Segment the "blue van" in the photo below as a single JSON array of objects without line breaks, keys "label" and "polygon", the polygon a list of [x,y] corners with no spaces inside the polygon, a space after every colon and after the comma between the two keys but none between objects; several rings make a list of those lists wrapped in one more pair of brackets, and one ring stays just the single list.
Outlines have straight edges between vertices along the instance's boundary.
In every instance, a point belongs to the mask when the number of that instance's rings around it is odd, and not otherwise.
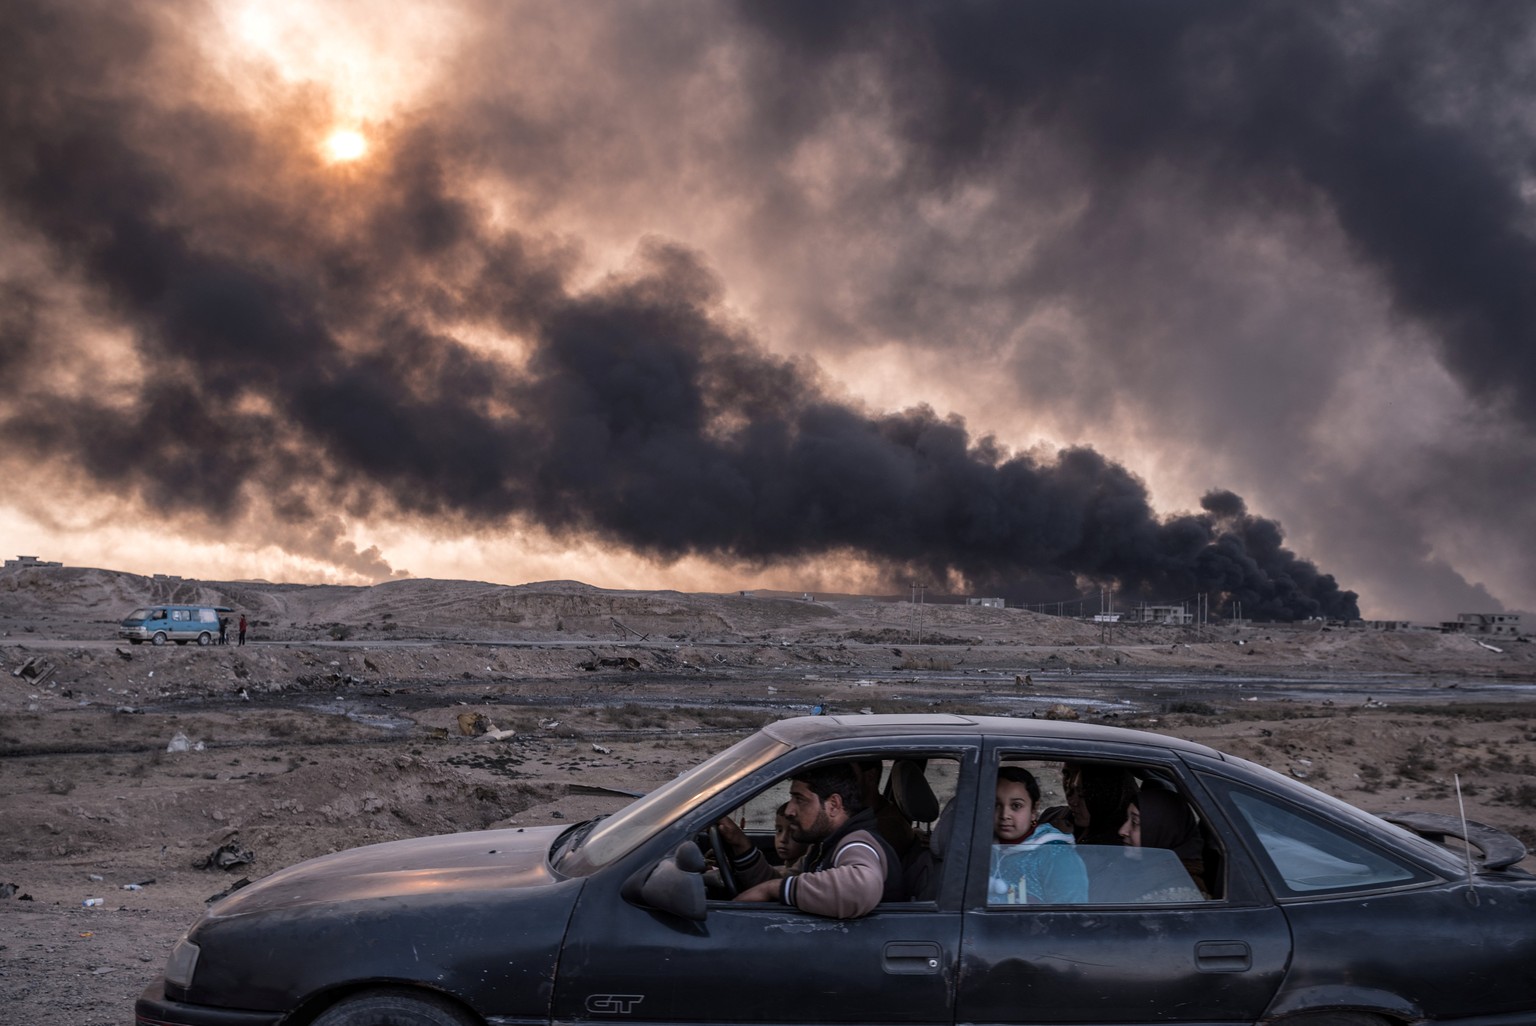
[{"label": "blue van", "polygon": [[120,622],[118,636],[136,645],[147,641],[158,646],[169,640],[183,645],[192,640],[203,647],[212,643],[218,638],[220,615],[231,611],[230,607],[193,605],[158,605],[138,608]]}]

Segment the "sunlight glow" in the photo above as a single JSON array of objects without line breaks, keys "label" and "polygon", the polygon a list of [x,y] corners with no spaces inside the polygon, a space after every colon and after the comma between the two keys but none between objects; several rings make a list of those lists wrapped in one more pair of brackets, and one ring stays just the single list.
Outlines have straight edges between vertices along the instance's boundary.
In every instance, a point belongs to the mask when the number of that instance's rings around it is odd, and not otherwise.
[{"label": "sunlight glow", "polygon": [[357,160],[366,154],[368,147],[366,139],[360,132],[350,129],[336,129],[325,139],[324,148],[328,160],[334,163]]}]

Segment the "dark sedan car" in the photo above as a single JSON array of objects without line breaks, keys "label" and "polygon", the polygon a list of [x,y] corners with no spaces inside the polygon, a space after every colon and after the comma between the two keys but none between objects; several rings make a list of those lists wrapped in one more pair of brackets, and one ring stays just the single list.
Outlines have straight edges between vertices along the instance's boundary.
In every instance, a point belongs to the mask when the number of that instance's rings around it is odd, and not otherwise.
[{"label": "dark sedan car", "polygon": [[[277,873],[215,904],[172,951],[165,974],[137,1002],[142,1026],[558,1024],[1105,1024],[1285,1022],[1297,1026],[1389,1026],[1430,1022],[1476,1026],[1536,1026],[1536,877],[1511,867],[1525,855],[1519,842],[1488,828],[1434,816],[1403,816],[1411,832],[1253,764],[1171,736],[1040,720],[933,715],[800,718],[774,723],[613,815],[577,825],[475,832],[374,845],[312,860]],[[882,903],[862,918],[828,919],[779,904],[731,902],[730,859],[717,822],[728,816],[766,853],[792,777],[831,762],[859,765],[911,900]],[[1051,846],[1055,876],[1029,869],[1028,841],[1004,848],[994,843],[1004,797]]]}]

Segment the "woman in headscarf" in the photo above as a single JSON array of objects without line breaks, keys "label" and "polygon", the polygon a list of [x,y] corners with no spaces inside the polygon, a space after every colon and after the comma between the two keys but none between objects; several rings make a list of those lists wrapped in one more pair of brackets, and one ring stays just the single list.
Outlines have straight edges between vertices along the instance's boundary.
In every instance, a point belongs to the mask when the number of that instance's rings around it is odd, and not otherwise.
[{"label": "woman in headscarf", "polygon": [[1118,833],[1127,816],[1128,807],[1136,793],[1135,779],[1129,770],[1119,766],[1088,763],[1066,763],[1063,773],[1063,786],[1069,812],[1066,825],[1054,820],[1055,824],[1069,829],[1078,845],[1118,845],[1122,843]]},{"label": "woman in headscarf", "polygon": [[[1203,857],[1204,841],[1195,815],[1183,798],[1167,788],[1154,783],[1146,783],[1137,792],[1119,832],[1120,841],[1131,847],[1168,850],[1176,855],[1198,890],[1197,894],[1188,896],[1191,901],[1208,896],[1205,891]],[[1176,895],[1161,895],[1160,900],[1180,900]],[[1148,896],[1141,900],[1154,900]]]}]

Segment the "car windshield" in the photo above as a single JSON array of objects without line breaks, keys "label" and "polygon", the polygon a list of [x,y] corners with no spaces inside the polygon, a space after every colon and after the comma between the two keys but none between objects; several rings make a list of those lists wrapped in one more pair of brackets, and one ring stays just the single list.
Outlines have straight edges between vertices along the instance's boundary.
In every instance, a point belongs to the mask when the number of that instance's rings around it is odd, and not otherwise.
[{"label": "car windshield", "polygon": [[574,876],[586,875],[627,854],[645,840],[674,822],[679,816],[722,791],[736,781],[790,750],[790,746],[763,733],[756,733],[613,814],[562,837],[554,850],[553,863],[560,872]]},{"label": "car windshield", "polygon": [[145,608],[136,609],[125,617],[125,621],[137,621],[149,618],[150,614],[150,610]]}]

